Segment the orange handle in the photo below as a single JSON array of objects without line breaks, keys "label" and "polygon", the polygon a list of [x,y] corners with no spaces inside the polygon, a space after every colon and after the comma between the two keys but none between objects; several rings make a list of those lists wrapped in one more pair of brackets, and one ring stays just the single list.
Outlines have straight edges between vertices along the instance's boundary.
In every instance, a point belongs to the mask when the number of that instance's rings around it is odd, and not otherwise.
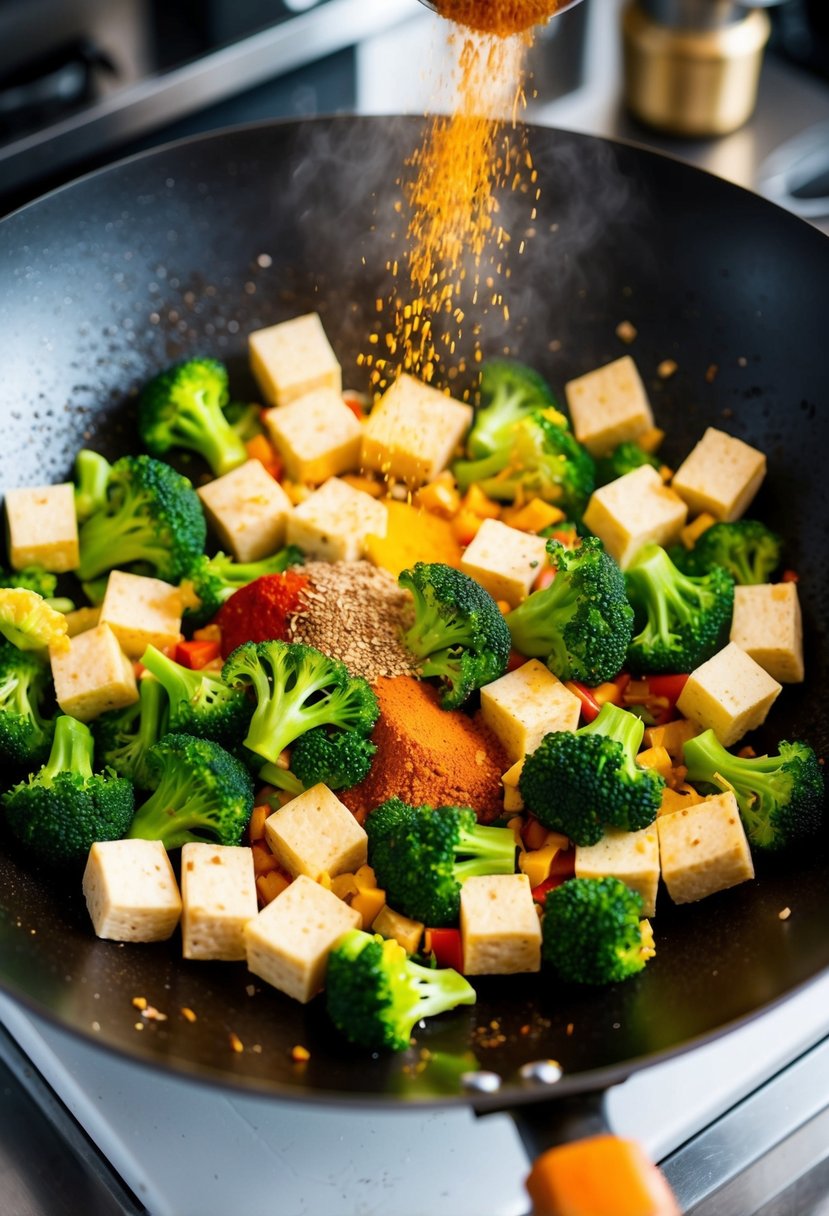
[{"label": "orange handle", "polygon": [[679,1207],[665,1179],[637,1142],[610,1135],[600,1135],[551,1148],[536,1159],[526,1183],[533,1205],[534,1216],[681,1216]]}]

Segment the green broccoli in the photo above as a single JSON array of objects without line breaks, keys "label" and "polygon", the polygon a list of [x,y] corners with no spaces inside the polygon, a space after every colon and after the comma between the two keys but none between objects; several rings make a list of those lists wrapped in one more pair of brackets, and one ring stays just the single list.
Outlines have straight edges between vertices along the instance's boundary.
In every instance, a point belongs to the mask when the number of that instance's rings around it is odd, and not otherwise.
[{"label": "green broccoli", "polygon": [[172,447],[184,448],[200,454],[216,476],[221,476],[247,461],[248,454],[243,441],[232,428],[222,410],[229,400],[227,368],[220,362],[211,358],[193,358],[172,366],[154,377],[141,391],[138,401],[138,429],[142,441],[153,455],[162,456]]},{"label": "green broccoli", "polygon": [[734,793],[747,834],[753,845],[766,850],[776,850],[808,838],[819,831],[823,821],[824,775],[814,750],[803,742],[780,742],[777,754],[754,757],[737,756],[728,752],[710,729],[684,743],[683,752],[690,783],[702,783],[719,791],[730,790]]},{"label": "green broccoli", "polygon": [[85,583],[114,568],[139,563],[148,564],[157,577],[175,584],[184,578],[206,544],[206,526],[199,499],[189,480],[164,463],[147,456],[125,456],[113,464],[108,483],[105,503],[91,514],[79,529],[80,556],[79,577]]},{"label": "green broccoli", "polygon": [[0,588],[18,588],[33,591],[48,602],[54,598],[57,585],[57,576],[39,566],[30,566],[16,571],[7,571],[0,569]]},{"label": "green broccoli", "polygon": [[489,498],[510,503],[520,496],[527,500],[536,497],[557,505],[573,518],[581,517],[595,485],[595,470],[592,458],[567,429],[566,419],[555,410],[535,411],[504,432],[502,444],[491,454],[475,460],[460,460],[453,465],[453,472],[461,489],[466,490],[475,482]]},{"label": "green broccoli", "polygon": [[168,730],[173,733],[182,733],[208,739],[233,747],[241,741],[249,725],[254,710],[243,689],[229,687],[221,678],[201,669],[193,670],[178,664],[150,644],[141,657],[142,664],[159,682],[169,698]]},{"label": "green broccoli", "polygon": [[44,652],[51,647],[63,652],[68,649],[67,624],[64,616],[52,607],[37,592],[20,587],[0,588],[0,634],[20,650]]},{"label": "green broccoli", "polygon": [[566,834],[575,844],[584,846],[598,843],[606,823],[631,831],[649,827],[660,808],[664,779],[654,770],[637,765],[636,756],[644,734],[644,723],[635,715],[608,702],[604,704],[594,720],[576,731],[553,732],[546,735],[536,750],[525,758],[519,782],[519,790],[526,806],[546,828]]},{"label": "green broccoli", "polygon": [[414,623],[403,635],[404,646],[419,660],[421,677],[439,677],[443,686],[442,704],[445,709],[455,709],[464,703],[474,690],[504,675],[510,652],[510,636],[502,614],[492,597],[470,576],[445,564],[419,562],[410,570],[405,570],[399,575],[398,583],[411,592],[414,602]]},{"label": "green broccoli", "polygon": [[624,577],[597,537],[586,537],[577,550],[571,551],[552,539],[547,542],[547,551],[556,575],[549,586],[533,593],[505,618],[515,649],[529,657],[543,657],[552,672],[562,680],[574,679],[592,686],[615,677],[623,665],[633,626],[633,612],[626,598]]},{"label": "green broccoli", "polygon": [[231,428],[238,437],[244,443],[264,433],[264,429],[261,419],[261,406],[254,404],[231,402],[223,410],[226,419]]},{"label": "green broccoli", "polygon": [[509,434],[513,426],[535,410],[557,409],[557,404],[549,387],[542,377],[532,369],[516,361],[501,359],[484,362],[481,369],[480,391],[481,405],[476,411],[472,428],[467,438],[467,448],[471,457],[479,458],[491,455],[509,441]]},{"label": "green broccoli", "polygon": [[290,566],[301,563],[304,559],[303,552],[294,546],[287,546],[270,556],[255,562],[239,563],[219,551],[213,558],[202,555],[196,560],[188,574],[188,579],[193,583],[193,590],[200,602],[198,608],[188,608],[185,612],[185,619],[195,626],[200,626],[214,617],[224,602],[237,590],[263,576],[282,573]]},{"label": "green broccoli", "polygon": [[105,506],[107,497],[107,487],[112,467],[109,461],[100,454],[88,449],[81,449],[75,459],[75,490],[74,494],[76,514],[78,523],[82,523],[91,515]]},{"label": "green broccoli", "polygon": [[299,737],[291,749],[291,769],[305,789],[321,782],[333,790],[346,789],[358,784],[368,775],[377,747],[370,739],[353,730],[342,730],[330,731],[320,727],[309,731]]},{"label": "green broccoli", "polygon": [[434,927],[457,924],[461,884],[472,876],[514,873],[516,841],[511,829],[478,825],[473,809],[466,807],[412,807],[396,797],[375,807],[366,820],[369,862],[374,869],[379,886],[386,891],[390,905],[405,915]]},{"label": "green broccoli", "polygon": [[628,596],[634,609],[634,635],[629,646],[627,660],[632,671],[638,674],[690,672],[713,655],[720,646],[730,624],[733,609],[734,585],[731,575],[721,566],[714,566],[706,575],[698,577],[683,574],[671,560],[666,551],[655,543],[647,543],[639,552],[626,570],[625,579]]},{"label": "green broccoli", "polygon": [[716,565],[725,568],[738,585],[750,585],[768,582],[780,563],[783,544],[782,538],[759,521],[742,519],[734,522],[719,522],[712,525],[701,534],[690,551],[686,550],[677,565],[687,574],[699,576],[708,574]]},{"label": "green broccoli", "polygon": [[150,784],[146,761],[147,751],[168,731],[167,693],[156,678],[144,677],[139,681],[139,700],[125,708],[108,711],[98,717],[92,725],[98,759],[104,765],[112,769],[120,776],[128,778],[139,788],[146,789]]},{"label": "green broccoli", "polygon": [[274,640],[260,643],[248,642],[234,649],[225,664],[221,675],[229,686],[251,686],[255,695],[256,705],[244,746],[269,763],[268,779],[281,788],[295,791],[298,779],[276,765],[281,753],[307,732],[318,727],[355,731],[361,738],[369,735],[379,715],[378,701],[365,678],[351,676],[344,664],[307,645]]},{"label": "green broccoli", "polygon": [[161,840],[167,850],[176,849],[191,840],[230,846],[239,845],[253,809],[253,784],[245,766],[214,741],[179,733],[173,733],[165,736],[148,750],[146,763],[153,793],[136,813],[129,832],[130,838]]},{"label": "green broccoli", "polygon": [[629,888],[617,878],[571,878],[547,895],[542,926],[542,959],[553,967],[562,980],[570,983],[600,985],[620,982],[640,972],[655,952],[651,927],[647,920],[642,919],[642,899],[639,893]]},{"label": "green broccoli", "polygon": [[2,798],[9,830],[33,855],[46,864],[60,866],[84,861],[93,842],[121,839],[129,828],[135,804],[132,783],[109,773],[93,774],[93,740],[89,727],[71,717],[60,715],[56,720],[52,745],[47,763],[26,781],[12,787]]},{"label": "green broccoli", "polygon": [[625,441],[617,446],[609,455],[596,459],[596,486],[603,486],[644,465],[648,465],[657,470],[661,468],[662,462],[655,456],[647,452],[634,441]]},{"label": "green broccoli", "polygon": [[404,1051],[409,1047],[413,1028],[421,1020],[476,1001],[476,993],[467,980],[454,970],[427,968],[410,960],[402,946],[394,941],[353,928],[340,938],[328,957],[325,988],[327,1012],[336,1028],[352,1043],[369,1050]]},{"label": "green broccoli", "polygon": [[0,645],[0,755],[11,764],[26,766],[28,770],[42,764],[48,755],[54,731],[54,721],[45,713],[51,687],[51,675],[48,660],[35,652],[23,652],[9,642],[3,641]]}]

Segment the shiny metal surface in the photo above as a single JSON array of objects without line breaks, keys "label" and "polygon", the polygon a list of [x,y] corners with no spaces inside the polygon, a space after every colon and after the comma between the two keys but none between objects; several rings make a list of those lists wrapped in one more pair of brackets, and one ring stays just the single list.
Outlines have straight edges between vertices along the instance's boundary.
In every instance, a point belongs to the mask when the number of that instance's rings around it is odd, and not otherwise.
[{"label": "shiny metal surface", "polygon": [[[554,13],[551,13],[551,16],[558,15],[580,3],[582,0],[559,0]],[[420,0],[420,3],[434,12],[438,12],[439,10],[434,0]],[[555,3],[555,0],[550,0],[551,4]]]},{"label": "shiny metal surface", "polygon": [[667,27],[698,30],[718,28],[742,19],[748,9],[776,6],[784,0],[641,0],[641,7],[651,19]]}]

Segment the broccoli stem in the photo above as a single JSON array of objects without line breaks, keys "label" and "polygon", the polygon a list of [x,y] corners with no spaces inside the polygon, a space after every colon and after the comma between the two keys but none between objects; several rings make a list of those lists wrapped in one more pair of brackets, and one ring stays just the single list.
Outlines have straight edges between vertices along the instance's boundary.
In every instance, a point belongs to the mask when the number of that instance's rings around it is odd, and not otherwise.
[{"label": "broccoli stem", "polygon": [[162,684],[156,678],[142,678],[139,683],[140,709],[140,719],[136,742],[142,754],[159,739],[160,725],[167,699],[167,694]]},{"label": "broccoli stem", "polygon": [[[409,586],[416,600],[415,608],[416,622],[403,636],[404,645],[418,658],[425,658],[437,651],[457,646],[469,646],[472,642],[468,620],[459,612],[450,617],[441,615],[437,605],[430,603],[418,588]],[[442,674],[442,670],[435,673],[428,672],[424,669],[423,674]]]},{"label": "broccoli stem", "polygon": [[188,669],[176,663],[150,644],[142,655],[141,663],[156,679],[166,692],[170,702],[171,718],[175,718],[179,705],[190,701],[196,693],[204,678],[201,671]]},{"label": "broccoli stem", "polygon": [[704,597],[695,583],[677,569],[664,549],[654,545],[652,552],[643,560],[630,567],[627,574],[632,586],[648,607],[648,615],[660,637],[669,638],[673,633],[672,624],[677,621],[684,625],[694,618],[695,612],[704,602]]},{"label": "broccoli stem", "polygon": [[467,980],[452,968],[431,969],[406,959],[406,971],[411,980],[418,997],[410,1006],[410,1016],[412,1020],[412,1027],[418,1021],[454,1008],[462,1004],[473,1005],[476,1000],[476,993]]},{"label": "broccoli stem", "polygon": [[783,768],[784,763],[779,756],[743,757],[727,752],[711,729],[685,742],[683,753],[688,780],[708,783],[724,791],[733,791],[750,838],[762,846],[769,844],[774,834],[769,822],[770,810],[788,799],[792,785],[792,778]]},{"label": "broccoli stem", "polygon": [[187,406],[179,411],[176,417],[174,431],[178,442],[183,446],[189,446],[201,454],[219,477],[247,461],[248,453],[244,443],[230,425],[218,405],[204,401],[203,396],[196,392],[188,402]]},{"label": "broccoli stem", "polygon": [[123,566],[140,561],[153,561],[157,552],[159,565],[169,558],[169,553],[162,544],[151,542],[151,524],[139,514],[135,514],[135,503],[128,497],[114,515],[98,511],[82,524],[79,535],[81,559],[78,569],[78,576],[82,582],[89,582],[116,566]]},{"label": "broccoli stem", "polygon": [[557,577],[545,588],[533,593],[521,604],[507,615],[506,620],[515,647],[525,656],[549,658],[548,665],[553,670],[567,666],[569,662],[568,650],[563,637],[564,628],[577,611],[580,603],[580,593],[572,577]]},{"label": "broccoli stem", "polygon": [[464,491],[469,488],[472,483],[489,481],[499,475],[508,467],[512,454],[510,445],[505,444],[503,448],[488,456],[472,461],[458,461],[454,467],[454,471],[459,487]]},{"label": "broccoli stem", "polygon": [[[329,698],[323,697],[318,702],[309,704],[309,700],[314,694],[323,692],[330,684],[331,678],[327,660],[316,666],[316,672],[306,662],[301,674],[293,672],[287,664],[269,663],[272,685],[268,679],[264,662],[256,661],[246,670],[253,680],[257,704],[244,745],[275,765],[280,754],[301,735],[315,727],[328,724],[331,719]],[[302,688],[301,700],[294,690],[298,684]]]},{"label": "broccoli stem", "polygon": [[620,743],[624,752],[624,769],[631,776],[640,771],[635,759],[643,738],[645,726],[641,718],[606,701],[594,720],[577,731],[577,735],[602,735],[613,739]]},{"label": "broccoli stem", "polygon": [[305,788],[296,776],[288,770],[282,768],[275,763],[267,762],[259,771],[258,775],[260,780],[277,788],[293,794],[298,794],[303,792]]},{"label": "broccoli stem", "polygon": [[75,493],[75,506],[78,520],[83,521],[104,504],[106,499],[107,485],[111,469],[110,463],[99,453],[83,448],[77,455],[75,461],[76,486]]},{"label": "broccoli stem", "polygon": [[49,758],[41,771],[40,779],[43,784],[50,784],[60,772],[74,773],[85,781],[93,776],[92,766],[94,750],[92,734],[87,726],[76,719],[67,715],[61,715],[56,720],[54,736]]},{"label": "broccoli stem", "polygon": [[484,875],[501,874],[512,874],[515,869],[516,839],[510,828],[498,828],[479,825],[469,830],[461,829],[455,849],[456,854],[465,857],[469,854],[470,859],[456,863],[453,869],[456,880],[461,883],[472,877]]},{"label": "broccoli stem", "polygon": [[179,775],[163,776],[161,782],[136,814],[128,833],[129,838],[161,840],[167,850],[176,849],[193,839],[205,839],[204,827],[215,819],[215,810],[209,795],[202,795],[191,787],[182,785]]}]

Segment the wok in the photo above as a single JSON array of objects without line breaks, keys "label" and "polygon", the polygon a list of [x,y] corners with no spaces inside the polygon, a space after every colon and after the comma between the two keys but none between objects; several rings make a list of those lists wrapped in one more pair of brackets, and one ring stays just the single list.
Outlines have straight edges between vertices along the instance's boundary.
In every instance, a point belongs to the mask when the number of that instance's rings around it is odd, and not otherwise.
[{"label": "wok", "polygon": [[[2,337],[0,485],[38,484],[68,477],[75,449],[88,443],[113,456],[135,445],[127,404],[141,381],[172,360],[200,350],[228,359],[238,394],[255,394],[246,372],[245,333],[305,311],[318,309],[352,386],[364,387],[355,359],[376,319],[374,297],[384,291],[395,180],[421,132],[419,120],[341,118],[240,128],[175,144],[105,169],[40,200],[0,223],[0,333]],[[758,862],[758,879],[693,906],[674,908],[663,892],[655,924],[658,955],[634,981],[597,991],[565,988],[537,976],[481,979],[478,1006],[440,1019],[417,1035],[434,1059],[415,1077],[406,1057],[374,1059],[343,1045],[329,1029],[319,1001],[304,1009],[252,980],[242,965],[182,963],[177,943],[126,947],[93,938],[77,881],[40,874],[0,839],[0,980],[8,992],[65,1027],[137,1060],[204,1080],[291,1098],[347,1102],[471,1102],[479,1112],[603,1089],[643,1065],[697,1044],[783,999],[829,966],[829,859],[824,837],[800,853]],[[822,755],[827,746],[827,524],[827,321],[829,314],[829,242],[802,222],[739,188],[641,148],[550,130],[530,129],[529,141],[542,189],[534,236],[512,265],[511,322],[492,312],[482,323],[485,353],[511,352],[545,373],[555,386],[625,352],[613,330],[630,319],[640,332],[632,351],[651,391],[657,421],[667,430],[664,459],[675,466],[710,423],[765,449],[771,467],[754,512],[786,537],[786,565],[800,572],[808,669],[806,686],[786,689],[755,744],[805,736]],[[135,1033],[134,996],[144,996],[169,1018]],[[561,1062],[561,1079],[547,1087],[525,1065],[550,1058]],[[468,1074],[478,1067],[502,1079],[498,1091],[469,1088]],[[679,364],[674,377],[659,381],[654,369],[666,357]],[[293,1065],[289,1051],[298,1042],[310,1048],[308,1065]],[[184,1005],[197,1012],[195,1024],[178,1015]],[[247,1049],[230,1050],[231,1031]]]}]

